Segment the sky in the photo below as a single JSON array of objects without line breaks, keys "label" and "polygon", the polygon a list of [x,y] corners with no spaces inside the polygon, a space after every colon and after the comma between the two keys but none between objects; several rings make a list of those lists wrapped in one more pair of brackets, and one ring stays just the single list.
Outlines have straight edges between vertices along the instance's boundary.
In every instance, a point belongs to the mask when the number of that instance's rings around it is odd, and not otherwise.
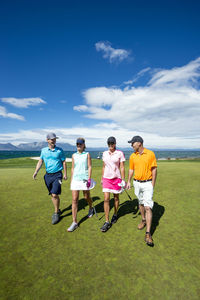
[{"label": "sky", "polygon": [[15,144],[45,141],[47,132],[56,132],[60,142],[75,145],[77,137],[84,137],[88,147],[105,147],[108,136],[116,136],[118,147],[129,147],[128,141],[135,135],[143,136],[145,147],[165,149],[169,148],[200,149],[200,2],[195,0],[186,1],[174,0],[163,1],[139,0],[98,1],[38,0],[0,0],[0,143],[10,143]]}]

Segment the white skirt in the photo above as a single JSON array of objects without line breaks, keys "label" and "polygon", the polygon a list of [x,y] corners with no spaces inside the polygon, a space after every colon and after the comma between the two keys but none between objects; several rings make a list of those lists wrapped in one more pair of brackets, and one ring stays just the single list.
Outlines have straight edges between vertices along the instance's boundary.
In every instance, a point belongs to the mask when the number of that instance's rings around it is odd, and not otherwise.
[{"label": "white skirt", "polygon": [[72,190],[81,190],[85,191],[89,190],[88,191],[94,188],[96,184],[96,183],[92,178],[91,180],[91,184],[89,188],[87,188],[87,181],[80,180],[79,182],[79,180],[75,180],[73,179],[71,183],[70,188]]},{"label": "white skirt", "polygon": [[119,190],[114,190],[106,188],[103,188],[103,192],[107,192],[115,194],[119,194],[123,192],[122,191],[121,189]]}]

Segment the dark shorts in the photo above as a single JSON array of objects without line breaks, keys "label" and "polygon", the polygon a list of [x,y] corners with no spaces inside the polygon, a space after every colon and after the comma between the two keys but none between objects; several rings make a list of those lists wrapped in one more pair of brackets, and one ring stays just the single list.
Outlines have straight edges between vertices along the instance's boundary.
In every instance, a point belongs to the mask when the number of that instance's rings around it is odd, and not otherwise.
[{"label": "dark shorts", "polygon": [[61,194],[61,189],[62,179],[63,175],[61,171],[54,173],[46,173],[44,177],[45,183],[49,192],[49,196],[50,194],[54,194],[58,195]]}]

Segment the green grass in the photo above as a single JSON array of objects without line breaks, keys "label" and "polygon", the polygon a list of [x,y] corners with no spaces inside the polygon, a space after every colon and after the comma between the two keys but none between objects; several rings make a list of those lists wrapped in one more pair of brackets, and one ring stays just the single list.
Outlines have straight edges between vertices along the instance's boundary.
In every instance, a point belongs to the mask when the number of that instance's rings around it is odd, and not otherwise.
[{"label": "green grass", "polygon": [[[69,180],[62,185],[61,208],[64,212],[61,222],[56,225],[51,225],[51,216],[53,212],[53,206],[43,182],[44,169],[41,170],[36,181],[31,180],[36,163],[26,158],[0,161],[1,218],[0,231],[1,235],[0,246],[1,263],[0,282],[0,299],[78,299],[145,299],[199,299],[200,293],[200,262],[199,258],[200,248],[199,228],[200,176],[199,163],[180,161],[158,162],[158,176],[154,196],[155,205],[154,209],[153,236],[155,244],[153,248],[147,246],[144,242],[144,231],[137,231],[137,225],[140,220],[137,210],[135,197],[133,189],[129,192],[134,200],[130,201],[124,192],[120,198],[119,220],[109,231],[103,234],[100,229],[104,221],[103,204],[103,196],[100,185],[101,171],[101,161],[93,160],[93,178],[99,183],[91,193],[98,213],[98,218],[94,217],[90,219],[86,218],[88,207],[84,200],[80,196],[78,217],[81,225],[74,233],[68,233],[67,228],[71,223],[71,193],[69,189]],[[113,212],[113,201],[111,201],[111,216]],[[70,174],[70,163],[68,163],[68,173]]]}]

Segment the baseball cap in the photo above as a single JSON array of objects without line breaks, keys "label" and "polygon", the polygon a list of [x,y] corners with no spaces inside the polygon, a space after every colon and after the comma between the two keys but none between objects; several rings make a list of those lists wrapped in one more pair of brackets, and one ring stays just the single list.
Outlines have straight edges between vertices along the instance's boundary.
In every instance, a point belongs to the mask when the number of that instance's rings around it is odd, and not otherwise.
[{"label": "baseball cap", "polygon": [[116,144],[116,140],[115,137],[112,136],[107,139],[107,144],[112,143]]},{"label": "baseball cap", "polygon": [[78,138],[76,141],[76,144],[84,144],[85,142],[86,141],[82,138]]},{"label": "baseball cap", "polygon": [[46,140],[58,138],[55,133],[51,132],[49,133],[48,133],[46,137],[48,139]]},{"label": "baseball cap", "polygon": [[138,136],[134,136],[129,142],[128,140],[128,143],[132,143],[132,144],[136,142],[139,142],[143,144],[143,140],[142,137]]}]

